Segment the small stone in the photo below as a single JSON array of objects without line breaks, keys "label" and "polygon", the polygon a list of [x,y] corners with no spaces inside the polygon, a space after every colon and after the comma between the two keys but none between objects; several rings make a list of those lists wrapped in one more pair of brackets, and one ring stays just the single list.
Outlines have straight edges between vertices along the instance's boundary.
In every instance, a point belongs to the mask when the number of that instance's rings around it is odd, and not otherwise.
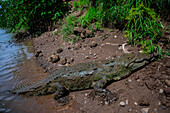
[{"label": "small stone", "polygon": [[42,53],[42,50],[37,50],[36,54],[35,52],[35,57],[39,57],[40,53]]},{"label": "small stone", "polygon": [[126,103],[125,105],[125,102],[122,101],[119,103],[121,107],[125,107]]},{"label": "small stone", "polygon": [[61,59],[61,65],[65,65],[67,63],[67,59],[66,58],[62,58],[64,59]]},{"label": "small stone", "polygon": [[133,80],[129,79],[128,78],[128,82],[131,82]]},{"label": "small stone", "polygon": [[91,34],[91,30],[86,29],[86,34],[89,35]]},{"label": "small stone", "polygon": [[56,52],[59,53],[60,53],[64,50],[61,48],[57,48]]},{"label": "small stone", "polygon": [[128,112],[131,112],[132,110],[133,109],[129,109]]},{"label": "small stone", "polygon": [[94,59],[97,59],[97,56],[94,56]]},{"label": "small stone", "polygon": [[136,105],[138,105],[138,103],[136,102],[133,103]]},{"label": "small stone", "polygon": [[164,93],[162,92],[165,90],[161,89],[159,91],[160,93]]},{"label": "small stone", "polygon": [[126,100],[126,105],[128,105],[128,100]]},{"label": "small stone", "polygon": [[117,35],[115,35],[114,38],[117,38]]},{"label": "small stone", "polygon": [[168,87],[170,87],[170,80],[166,79],[165,82]]},{"label": "small stone", "polygon": [[92,55],[92,53],[93,52],[89,51],[89,55]]},{"label": "small stone", "polygon": [[170,97],[170,87],[168,87],[164,89],[165,95],[168,97]]},{"label": "small stone", "polygon": [[164,111],[166,108],[165,106],[161,106],[161,107]]},{"label": "small stone", "polygon": [[105,100],[105,105],[108,105],[110,103],[106,101]]},{"label": "small stone", "polygon": [[49,62],[55,63],[59,61],[60,59],[61,58],[57,55],[51,55],[48,59]]},{"label": "small stone", "polygon": [[85,56],[85,59],[90,59],[90,57],[89,56]]},{"label": "small stone", "polygon": [[81,33],[80,36],[82,39],[85,39],[85,34],[83,33]]},{"label": "small stone", "polygon": [[90,45],[91,48],[93,48],[97,46],[98,44],[94,41],[92,41]]},{"label": "small stone", "polygon": [[148,112],[150,108],[142,108],[140,111],[143,113],[148,113]]}]

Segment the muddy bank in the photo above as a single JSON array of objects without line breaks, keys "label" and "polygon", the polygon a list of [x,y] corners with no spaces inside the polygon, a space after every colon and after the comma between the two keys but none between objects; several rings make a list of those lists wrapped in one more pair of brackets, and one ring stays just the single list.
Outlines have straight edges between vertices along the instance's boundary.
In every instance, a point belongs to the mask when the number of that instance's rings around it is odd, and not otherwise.
[{"label": "muddy bank", "polygon": [[[142,69],[136,72],[129,77],[120,81],[114,82],[106,88],[113,93],[117,93],[118,99],[110,104],[106,101],[92,94],[93,90],[88,90],[72,92],[70,94],[73,98],[74,102],[70,105],[58,110],[58,112],[87,112],[94,113],[96,112],[101,113],[105,112],[110,113],[123,113],[130,112],[135,113],[133,112],[151,113],[149,112],[158,113],[167,113],[170,109],[170,75],[169,77],[170,69],[170,61],[168,57],[167,57],[159,61],[154,62]],[[82,39],[75,43],[62,42],[60,34],[54,35],[53,32],[47,32],[43,34],[38,38],[34,40],[35,56],[40,65],[44,68],[44,72],[51,73],[55,72],[56,69],[62,66],[66,66],[73,65],[84,62],[89,62],[94,60],[98,60],[97,61],[115,57],[124,54],[141,52],[141,47],[132,47],[127,44],[127,39],[123,35],[121,31],[115,30],[103,29],[103,30],[95,32],[94,37]]]}]

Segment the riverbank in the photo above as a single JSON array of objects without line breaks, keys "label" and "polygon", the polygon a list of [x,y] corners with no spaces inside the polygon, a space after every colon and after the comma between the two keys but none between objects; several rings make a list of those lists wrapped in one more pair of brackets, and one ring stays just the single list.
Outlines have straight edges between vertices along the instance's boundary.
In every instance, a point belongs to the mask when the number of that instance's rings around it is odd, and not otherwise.
[{"label": "riverbank", "polygon": [[[170,60],[168,56],[167,56],[159,61],[154,62],[145,67],[137,72],[136,72],[129,77],[119,81],[113,83],[106,88],[111,91],[116,93],[118,97],[117,101],[114,102],[108,105],[108,103],[100,98],[92,94],[92,90],[88,90],[82,91],[71,92],[71,94],[74,98],[74,103],[66,109],[61,109],[58,111],[71,112],[86,112],[90,113],[99,112],[99,113],[106,112],[108,113],[113,112],[118,113],[133,112],[131,113],[138,112],[147,113],[147,111],[157,113],[167,113],[170,109],[170,70],[169,72],[170,64]],[[84,62],[89,62],[94,60],[97,61],[104,60],[109,58],[113,58],[120,55],[125,54],[134,53],[134,54],[142,51],[140,46],[136,47],[132,47],[127,44],[127,39],[123,36],[122,32],[116,29],[102,29],[99,31],[94,32],[94,37],[85,38],[78,41],[74,43],[64,42],[63,41],[60,34],[54,35],[53,31],[44,33],[39,37],[34,40],[35,56],[40,65],[44,68],[44,72],[53,73],[57,69],[63,66],[69,66]],[[169,34],[168,32],[164,34],[166,38],[169,38]],[[169,45],[167,43],[164,49],[168,49]],[[60,31],[60,27],[56,30]]]}]

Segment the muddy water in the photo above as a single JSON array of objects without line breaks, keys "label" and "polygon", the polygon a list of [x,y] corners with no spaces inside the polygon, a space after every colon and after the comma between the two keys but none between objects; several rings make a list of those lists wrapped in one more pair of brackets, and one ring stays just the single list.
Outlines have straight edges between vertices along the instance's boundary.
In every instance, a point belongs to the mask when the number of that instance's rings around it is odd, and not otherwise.
[{"label": "muddy water", "polygon": [[34,56],[33,51],[32,45],[32,41],[29,41],[21,43],[15,43],[15,40],[11,38],[13,35],[8,33],[8,35],[5,30],[0,29],[0,113],[6,113],[4,112],[11,113],[48,113],[57,112],[58,108],[57,109],[56,104],[52,97],[53,95],[37,97],[25,97],[11,94],[7,91],[17,86],[35,81],[39,80],[47,76],[47,74],[43,73],[43,69],[37,64],[33,56]]}]

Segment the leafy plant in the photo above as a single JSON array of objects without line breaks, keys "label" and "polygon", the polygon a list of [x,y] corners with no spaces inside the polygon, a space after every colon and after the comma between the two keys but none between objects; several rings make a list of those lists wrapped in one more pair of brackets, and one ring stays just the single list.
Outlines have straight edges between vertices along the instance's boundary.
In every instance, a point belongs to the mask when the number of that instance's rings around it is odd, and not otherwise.
[{"label": "leafy plant", "polygon": [[141,43],[143,48],[144,48],[145,52],[150,53],[154,53],[152,52],[158,51],[156,52],[161,53],[160,51],[158,52],[159,48],[159,46],[156,46],[155,43],[157,43],[160,38],[161,38],[163,30],[163,27],[161,23],[158,15],[151,9],[147,7],[145,7],[143,3],[141,3],[136,7],[132,7],[129,13],[129,14],[126,19],[127,19],[126,32],[125,30],[126,35],[129,39],[129,43],[132,45]]},{"label": "leafy plant", "polygon": [[0,27],[3,28],[7,28],[14,32],[21,29],[26,30],[27,30],[31,33],[40,32],[46,31],[48,30],[48,26],[51,26],[53,22],[57,20],[63,16],[65,11],[67,11],[67,3],[65,3],[61,0],[56,0],[58,1],[52,0],[53,1],[41,0],[40,1],[34,0],[0,0],[1,7],[0,10],[0,22],[1,20]]}]

